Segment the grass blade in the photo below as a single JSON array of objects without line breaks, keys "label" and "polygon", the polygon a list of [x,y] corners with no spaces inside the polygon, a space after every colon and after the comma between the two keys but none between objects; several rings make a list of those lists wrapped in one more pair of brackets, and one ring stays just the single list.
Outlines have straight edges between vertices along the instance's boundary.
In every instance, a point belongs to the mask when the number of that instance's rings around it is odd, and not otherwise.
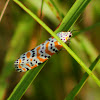
[{"label": "grass blade", "polygon": [[8,99],[9,100],[19,100],[25,92],[29,86],[32,82],[33,80],[34,82],[34,80],[45,64],[46,63],[42,64],[34,69],[31,70],[25,73],[25,74],[22,78],[21,80],[17,85]]},{"label": "grass blade", "polygon": [[60,12],[58,8],[52,0],[44,0],[49,7],[52,11],[59,21],[61,21],[63,19],[64,15]]},{"label": "grass blade", "polygon": [[3,9],[0,16],[0,23],[2,19],[7,7],[10,0],[7,0]]},{"label": "grass blade", "polygon": [[[78,85],[76,85],[70,93],[64,100],[73,100],[76,95],[77,95],[84,85],[86,83],[87,79],[89,76],[87,73],[85,73],[82,78]],[[100,59],[100,54],[91,65],[89,68],[91,71],[95,68],[95,66]]]}]

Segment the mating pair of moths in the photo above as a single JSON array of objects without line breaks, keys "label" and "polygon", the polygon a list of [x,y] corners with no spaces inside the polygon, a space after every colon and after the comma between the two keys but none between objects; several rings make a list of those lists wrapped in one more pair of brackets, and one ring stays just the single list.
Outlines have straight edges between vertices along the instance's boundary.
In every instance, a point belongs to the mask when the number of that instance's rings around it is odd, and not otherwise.
[{"label": "mating pair of moths", "polygon": [[[47,60],[48,59],[54,54],[59,51],[62,47],[62,45],[53,37],[51,37],[43,43],[39,45],[33,49],[21,55],[19,59],[18,59],[14,62],[15,68],[18,72],[23,72],[27,71],[36,67]],[[61,32],[57,33],[57,35],[62,41],[66,43],[70,38],[72,35],[73,34],[69,31],[70,32]]]}]

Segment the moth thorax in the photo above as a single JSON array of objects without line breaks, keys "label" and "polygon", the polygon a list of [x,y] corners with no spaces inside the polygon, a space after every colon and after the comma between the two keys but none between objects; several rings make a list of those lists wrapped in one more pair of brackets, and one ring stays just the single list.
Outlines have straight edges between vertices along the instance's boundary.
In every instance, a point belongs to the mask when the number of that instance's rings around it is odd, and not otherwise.
[{"label": "moth thorax", "polygon": [[70,32],[60,32],[57,34],[60,39],[64,42],[68,42],[66,41],[69,40],[72,35],[72,33]]}]

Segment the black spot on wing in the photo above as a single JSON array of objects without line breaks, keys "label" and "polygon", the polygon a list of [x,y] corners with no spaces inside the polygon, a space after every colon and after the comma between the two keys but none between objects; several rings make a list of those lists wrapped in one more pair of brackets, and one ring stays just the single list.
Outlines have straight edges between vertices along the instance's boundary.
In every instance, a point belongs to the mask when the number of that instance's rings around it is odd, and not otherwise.
[{"label": "black spot on wing", "polygon": [[21,59],[24,61],[26,59]]},{"label": "black spot on wing", "polygon": [[17,68],[16,71],[21,72],[22,72],[22,70]]},{"label": "black spot on wing", "polygon": [[55,49],[52,50],[55,51]]},{"label": "black spot on wing", "polygon": [[30,69],[25,67],[27,71]]},{"label": "black spot on wing", "polygon": [[47,58],[46,54],[44,57]]},{"label": "black spot on wing", "polygon": [[50,56],[47,57],[50,58]]},{"label": "black spot on wing", "polygon": [[52,49],[52,46],[49,48]]},{"label": "black spot on wing", "polygon": [[36,56],[35,55],[35,53],[32,53],[32,57]]},{"label": "black spot on wing", "polygon": [[55,52],[58,52],[58,50],[55,50]]},{"label": "black spot on wing", "polygon": [[34,50],[35,48],[30,51],[34,52]]},{"label": "black spot on wing", "polygon": [[39,66],[41,63],[38,63]]},{"label": "black spot on wing", "polygon": [[33,66],[35,65],[31,62],[30,61],[31,66]]},{"label": "black spot on wing", "polygon": [[21,57],[24,58],[26,57]]}]

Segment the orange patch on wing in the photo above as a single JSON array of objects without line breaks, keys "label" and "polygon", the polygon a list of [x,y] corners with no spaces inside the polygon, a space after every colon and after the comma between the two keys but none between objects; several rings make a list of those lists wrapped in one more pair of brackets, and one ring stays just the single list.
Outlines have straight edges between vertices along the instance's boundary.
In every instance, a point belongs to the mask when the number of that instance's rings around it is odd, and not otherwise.
[{"label": "orange patch on wing", "polygon": [[21,63],[21,59],[19,59],[19,65]]},{"label": "orange patch on wing", "polygon": [[21,60],[20,58],[19,61],[18,67],[21,68],[22,68],[21,64],[20,66]]},{"label": "orange patch on wing", "polygon": [[31,57],[30,61],[34,60],[32,59]]},{"label": "orange patch on wing", "polygon": [[31,53],[29,52],[26,54],[27,58],[30,58]]},{"label": "orange patch on wing", "polygon": [[62,45],[59,45],[57,40],[56,42],[54,42],[56,48],[59,50],[62,48]]},{"label": "orange patch on wing", "polygon": [[21,68],[25,71],[26,71],[26,68]]},{"label": "orange patch on wing", "polygon": [[35,65],[30,68],[32,69],[34,68],[38,66],[36,65]]},{"label": "orange patch on wing", "polygon": [[19,59],[19,61],[18,68],[22,68],[21,64],[20,66],[21,60],[22,59]]},{"label": "orange patch on wing", "polygon": [[45,52],[50,55],[56,54],[54,53],[52,53],[52,52],[48,50],[49,42],[47,42]]},{"label": "orange patch on wing", "polygon": [[21,68],[23,67],[19,64],[18,67]]},{"label": "orange patch on wing", "polygon": [[40,49],[40,45],[37,49],[37,59],[38,59],[42,62],[46,61],[47,59],[48,58],[45,59],[41,58],[40,55],[39,51]]},{"label": "orange patch on wing", "polygon": [[28,64],[25,64],[30,67],[32,67]]}]

